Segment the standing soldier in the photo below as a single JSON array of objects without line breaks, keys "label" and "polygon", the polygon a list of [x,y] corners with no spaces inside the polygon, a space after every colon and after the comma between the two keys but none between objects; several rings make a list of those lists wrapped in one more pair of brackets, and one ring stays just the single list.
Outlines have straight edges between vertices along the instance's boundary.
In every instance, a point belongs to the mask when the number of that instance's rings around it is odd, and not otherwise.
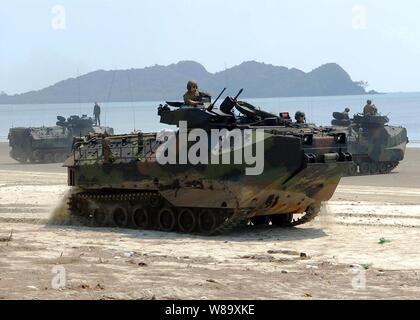
[{"label": "standing soldier", "polygon": [[195,106],[199,105],[203,103],[203,98],[210,98],[211,96],[210,94],[205,92],[201,92],[198,90],[198,86],[197,82],[193,81],[189,81],[187,85],[187,90],[188,90],[184,95],[184,101],[185,105],[191,106]]},{"label": "standing soldier", "polygon": [[363,112],[365,116],[368,115],[376,115],[378,111],[376,107],[372,102],[371,100],[368,100]]},{"label": "standing soldier", "polygon": [[95,126],[101,125],[100,117],[101,111],[101,109],[98,103],[99,102],[95,102],[94,109],[93,113],[94,115]]}]

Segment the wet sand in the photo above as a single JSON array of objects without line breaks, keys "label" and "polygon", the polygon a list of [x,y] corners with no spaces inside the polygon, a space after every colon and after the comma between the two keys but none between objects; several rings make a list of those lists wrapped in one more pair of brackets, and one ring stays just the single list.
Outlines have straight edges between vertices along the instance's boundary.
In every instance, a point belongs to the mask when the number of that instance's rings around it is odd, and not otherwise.
[{"label": "wet sand", "polygon": [[66,169],[60,164],[22,164],[9,157],[9,153],[10,149],[8,143],[0,142],[0,170],[8,170],[30,172],[36,172],[59,173],[65,173]]},{"label": "wet sand", "polygon": [[395,170],[391,174],[385,175],[351,177],[343,178],[341,182],[342,185],[351,185],[376,186],[397,187],[420,188],[420,148],[408,148],[406,152],[405,158]]},{"label": "wet sand", "polygon": [[[291,229],[280,229],[269,227],[240,229],[230,234],[212,238],[146,231],[89,228],[77,226],[49,225],[51,214],[64,215],[65,195],[68,190],[66,172],[59,164],[39,165],[21,165],[9,158],[7,144],[0,144],[0,299],[181,299],[364,299],[368,298],[417,299],[420,295],[420,149],[409,149],[405,160],[392,175],[344,178],[332,200],[325,205],[321,216],[308,225]],[[65,267],[66,275],[66,286],[60,290],[53,289],[54,275],[52,271],[55,266]]]}]

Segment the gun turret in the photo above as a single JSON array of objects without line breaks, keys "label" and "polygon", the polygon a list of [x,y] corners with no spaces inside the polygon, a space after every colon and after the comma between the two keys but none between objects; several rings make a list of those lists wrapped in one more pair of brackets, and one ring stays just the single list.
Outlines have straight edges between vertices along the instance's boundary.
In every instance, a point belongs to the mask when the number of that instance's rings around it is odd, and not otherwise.
[{"label": "gun turret", "polygon": [[221,103],[220,110],[223,112],[227,114],[229,114],[231,113],[233,108],[237,105],[237,100],[242,93],[243,91],[243,89],[242,88],[234,98],[230,97],[226,97],[222,104]]},{"label": "gun turret", "polygon": [[[292,122],[288,113],[286,112],[277,115],[260,109],[244,101],[238,101],[239,96],[242,94],[243,90],[242,88],[235,97],[226,97],[219,109],[214,106],[208,109],[193,107],[185,107],[179,108],[173,103],[159,106],[158,111],[160,118],[160,122],[165,124],[178,126],[180,121],[186,121],[189,128],[201,128],[205,130],[215,128],[232,128],[243,125],[262,126],[290,126]],[[240,116],[234,115],[233,108],[240,112]],[[224,89],[218,98],[222,95],[225,90]],[[177,108],[172,110],[170,106]]]},{"label": "gun turret", "polygon": [[93,119],[84,115],[81,117],[77,115],[71,115],[67,120],[63,117],[61,116],[57,116],[57,120],[56,125],[62,127],[64,131],[66,129],[67,129],[72,132],[73,135],[85,135],[88,133],[93,131],[93,126],[94,122]]},{"label": "gun turret", "polygon": [[363,127],[369,128],[370,127],[382,127],[389,123],[389,117],[385,116],[379,114],[373,115],[355,114],[357,115],[354,115],[353,122]]}]

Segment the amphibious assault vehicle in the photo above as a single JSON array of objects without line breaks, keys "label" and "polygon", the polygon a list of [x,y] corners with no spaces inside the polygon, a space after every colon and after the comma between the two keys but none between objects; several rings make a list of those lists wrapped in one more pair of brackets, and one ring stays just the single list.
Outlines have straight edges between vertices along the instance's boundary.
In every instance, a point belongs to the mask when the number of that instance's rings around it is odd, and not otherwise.
[{"label": "amphibious assault vehicle", "polygon": [[349,169],[347,175],[351,176],[356,175],[386,174],[395,169],[404,158],[407,143],[409,142],[406,129],[402,127],[390,126],[388,117],[378,114],[372,115],[356,114],[353,118],[343,117],[342,113],[336,112],[333,115],[334,119],[331,124],[338,130],[346,130],[348,139],[348,151],[352,154],[354,163]]},{"label": "amphibious assault vehicle", "polygon": [[52,127],[22,128],[10,128],[8,136],[10,149],[10,156],[14,159],[22,163],[27,163],[28,161],[32,163],[59,163],[64,161],[70,153],[74,137],[84,136],[90,133],[102,133],[113,134],[113,128],[98,127],[94,127],[92,118],[85,116],[80,117],[76,115],[72,115],[66,120],[64,117],[58,116],[56,126]]},{"label": "amphibious assault vehicle", "polygon": [[98,136],[79,139],[75,142],[72,154],[64,164],[68,169],[68,184],[76,188],[69,201],[69,210],[72,216],[88,225],[160,230],[209,235],[224,233],[240,225],[251,225],[265,224],[290,227],[309,222],[317,216],[323,202],[331,198],[342,176],[352,162],[351,156],[347,151],[346,134],[333,129],[316,128],[292,123],[287,112],[277,115],[266,112],[236,98],[227,97],[218,109],[214,103],[201,107],[189,107],[180,102],[170,102],[159,106],[158,113],[162,123],[179,126],[178,131],[155,133],[136,133],[106,137]]}]

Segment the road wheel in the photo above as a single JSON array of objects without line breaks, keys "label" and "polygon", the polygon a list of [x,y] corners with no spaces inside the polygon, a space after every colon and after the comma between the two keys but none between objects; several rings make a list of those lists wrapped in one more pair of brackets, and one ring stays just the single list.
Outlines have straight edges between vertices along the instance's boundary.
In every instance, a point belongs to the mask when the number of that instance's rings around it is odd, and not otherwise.
[{"label": "road wheel", "polygon": [[371,164],[370,162],[369,168],[370,174],[372,174],[373,175],[378,173],[379,167],[378,169],[378,164],[376,162],[372,162]]},{"label": "road wheel", "polygon": [[24,164],[28,162],[28,158],[27,156],[22,154],[19,159],[19,162]]},{"label": "road wheel", "polygon": [[53,163],[54,161],[54,155],[51,153],[46,153],[44,156],[44,162],[47,163]]},{"label": "road wheel", "polygon": [[364,162],[360,164],[360,172],[361,174],[366,175],[370,174],[370,166],[368,162]]},{"label": "road wheel", "polygon": [[41,151],[39,150],[35,150],[32,152],[32,156],[30,157],[30,161],[34,163],[37,162],[41,162],[43,160],[43,156]]},{"label": "road wheel", "polygon": [[129,216],[126,210],[122,207],[118,207],[114,209],[112,217],[115,225],[120,228],[125,228],[128,226],[129,220]]},{"label": "road wheel", "polygon": [[104,227],[106,226],[107,218],[105,210],[102,208],[96,208],[93,212],[93,220],[96,226],[100,227]]},{"label": "road wheel", "polygon": [[348,174],[349,176],[353,176],[357,175],[358,171],[358,167],[356,163],[352,163],[349,168],[348,170]]},{"label": "road wheel", "polygon": [[142,229],[146,229],[150,227],[150,219],[148,211],[142,207],[138,207],[133,209],[133,223],[137,228]]},{"label": "road wheel", "polygon": [[215,211],[209,209],[205,209],[200,212],[199,217],[199,228],[201,232],[206,233],[211,233],[216,229],[217,225],[217,216]]},{"label": "road wheel", "polygon": [[168,208],[164,208],[159,212],[158,217],[158,222],[159,228],[163,231],[167,232],[174,231],[175,229],[176,224],[177,220],[176,220],[174,212],[170,209]]},{"label": "road wheel", "polygon": [[178,218],[178,222],[179,228],[182,232],[189,233],[193,232],[195,230],[197,222],[196,216],[194,212],[192,210],[188,209],[183,209],[179,214]]},{"label": "road wheel", "polygon": [[388,164],[385,162],[380,162],[379,165],[379,172],[382,174],[386,174],[388,171]]}]

